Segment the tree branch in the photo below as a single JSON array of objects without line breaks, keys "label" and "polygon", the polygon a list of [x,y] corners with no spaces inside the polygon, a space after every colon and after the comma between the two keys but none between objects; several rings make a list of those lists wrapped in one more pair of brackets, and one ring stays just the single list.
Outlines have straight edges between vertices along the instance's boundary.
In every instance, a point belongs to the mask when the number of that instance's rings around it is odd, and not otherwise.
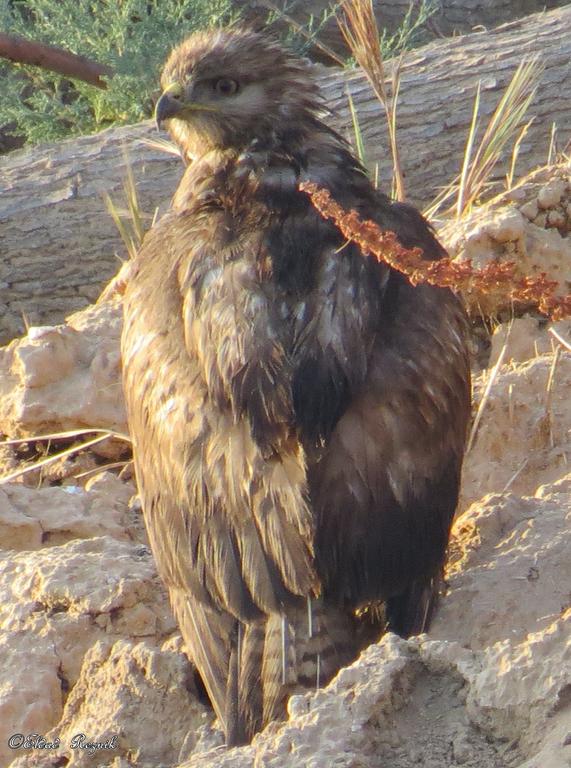
[{"label": "tree branch", "polygon": [[70,78],[81,80],[101,89],[106,89],[108,84],[100,77],[113,75],[113,70],[109,67],[72,53],[60,48],[32,41],[21,37],[0,33],[0,57],[5,58],[13,62],[37,66],[57,73]]}]

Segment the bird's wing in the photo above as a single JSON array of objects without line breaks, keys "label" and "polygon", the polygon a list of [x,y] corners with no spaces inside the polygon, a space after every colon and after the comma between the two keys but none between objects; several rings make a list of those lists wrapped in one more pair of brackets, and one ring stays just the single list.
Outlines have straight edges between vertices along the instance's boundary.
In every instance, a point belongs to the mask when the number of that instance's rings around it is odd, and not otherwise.
[{"label": "bird's wing", "polygon": [[[217,242],[197,236],[196,222],[176,214],[150,232],[139,256],[139,268],[126,293],[123,345],[125,388],[146,519],[161,574],[169,586],[187,589],[197,599],[245,620],[282,609],[292,595],[309,595],[317,584],[312,566],[312,517],[308,506],[303,451],[292,430],[292,408],[286,356],[274,332],[269,298],[258,287],[251,266],[235,255],[221,266]],[[252,242],[238,246],[247,251]]]},{"label": "bird's wing", "polygon": [[470,377],[465,338],[465,317],[459,301],[448,291],[425,286],[415,288],[397,279],[399,296],[383,337],[375,346],[363,387],[337,423],[322,459],[309,469],[311,494],[316,516],[316,556],[326,595],[353,605],[365,605],[370,601],[387,600],[394,630],[407,634],[422,626],[417,610],[423,591],[439,573],[444,561],[450,525],[456,507],[467,422],[470,414]]},{"label": "bird's wing", "polygon": [[[122,344],[124,385],[138,482],[150,542],[161,577],[168,587],[191,656],[198,666],[221,721],[228,720],[232,659],[237,647],[240,624],[251,624],[251,632],[242,638],[245,658],[258,659],[264,648],[263,629],[261,644],[255,642],[260,621],[268,614],[280,615],[290,603],[316,592],[317,582],[312,563],[313,523],[307,496],[304,453],[292,427],[292,408],[287,357],[273,329],[269,298],[257,289],[258,282],[239,254],[255,246],[250,242],[237,245],[233,258],[220,262],[221,243],[200,234],[200,224],[182,214],[170,214],[147,236],[125,295],[125,320]],[[251,679],[245,680],[252,704],[260,678],[253,660]],[[259,717],[260,706],[251,718]]]}]

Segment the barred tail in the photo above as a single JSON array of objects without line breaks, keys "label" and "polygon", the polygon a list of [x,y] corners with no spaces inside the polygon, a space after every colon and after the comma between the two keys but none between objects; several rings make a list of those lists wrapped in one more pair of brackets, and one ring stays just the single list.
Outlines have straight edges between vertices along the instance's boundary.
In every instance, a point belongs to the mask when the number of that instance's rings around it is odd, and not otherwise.
[{"label": "barred tail", "polygon": [[227,613],[214,610],[188,598],[184,593],[171,588],[171,602],[183,635],[189,656],[199,671],[230,746],[247,743],[270,722],[285,718],[287,701],[290,695],[324,687],[340,669],[353,661],[364,643],[357,630],[354,617],[330,605],[324,605],[321,599],[301,599],[282,614],[274,613],[248,623],[240,622]]},{"label": "barred tail", "polygon": [[252,624],[242,625],[237,635],[236,662],[237,678],[229,671],[227,696],[227,737],[234,742],[250,740],[254,734],[270,722],[285,718],[287,700],[290,695],[308,690],[315,690],[327,684],[341,668],[351,662],[359,652],[353,618],[340,610],[330,606],[324,607],[322,601],[308,598],[307,602],[282,614],[273,614]]}]

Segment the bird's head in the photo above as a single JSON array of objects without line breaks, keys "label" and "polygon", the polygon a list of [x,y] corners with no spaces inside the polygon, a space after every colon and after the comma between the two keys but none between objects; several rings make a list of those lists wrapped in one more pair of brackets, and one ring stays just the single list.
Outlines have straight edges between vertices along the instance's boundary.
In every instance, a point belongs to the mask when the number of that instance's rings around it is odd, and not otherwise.
[{"label": "bird's head", "polygon": [[316,115],[320,104],[317,86],[306,64],[275,42],[260,34],[247,30],[228,29],[194,34],[172,51],[165,65],[161,78],[163,92],[156,105],[155,117],[159,125],[166,124],[171,135],[188,159],[201,155],[215,147],[241,149],[256,139],[263,141],[271,138],[276,131],[298,130],[309,117]]}]

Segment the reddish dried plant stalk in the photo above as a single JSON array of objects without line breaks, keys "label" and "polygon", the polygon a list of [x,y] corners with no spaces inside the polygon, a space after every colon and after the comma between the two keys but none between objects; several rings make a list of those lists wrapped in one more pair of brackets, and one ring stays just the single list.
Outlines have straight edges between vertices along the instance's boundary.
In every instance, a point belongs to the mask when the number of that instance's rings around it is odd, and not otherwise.
[{"label": "reddish dried plant stalk", "polygon": [[432,261],[424,260],[421,248],[407,249],[400,244],[395,233],[391,231],[384,231],[372,220],[362,220],[355,210],[347,211],[332,199],[329,192],[312,182],[303,182],[299,188],[309,195],[314,206],[324,218],[332,220],[346,238],[358,244],[364,253],[370,253],[396,270],[406,275],[412,284],[426,283],[467,293],[501,294],[516,302],[536,305],[540,311],[555,320],[571,315],[571,296],[554,296],[558,283],[549,279],[545,273],[532,277],[519,276],[514,262],[493,262],[480,270],[473,268],[471,261],[454,262],[449,258]]}]

